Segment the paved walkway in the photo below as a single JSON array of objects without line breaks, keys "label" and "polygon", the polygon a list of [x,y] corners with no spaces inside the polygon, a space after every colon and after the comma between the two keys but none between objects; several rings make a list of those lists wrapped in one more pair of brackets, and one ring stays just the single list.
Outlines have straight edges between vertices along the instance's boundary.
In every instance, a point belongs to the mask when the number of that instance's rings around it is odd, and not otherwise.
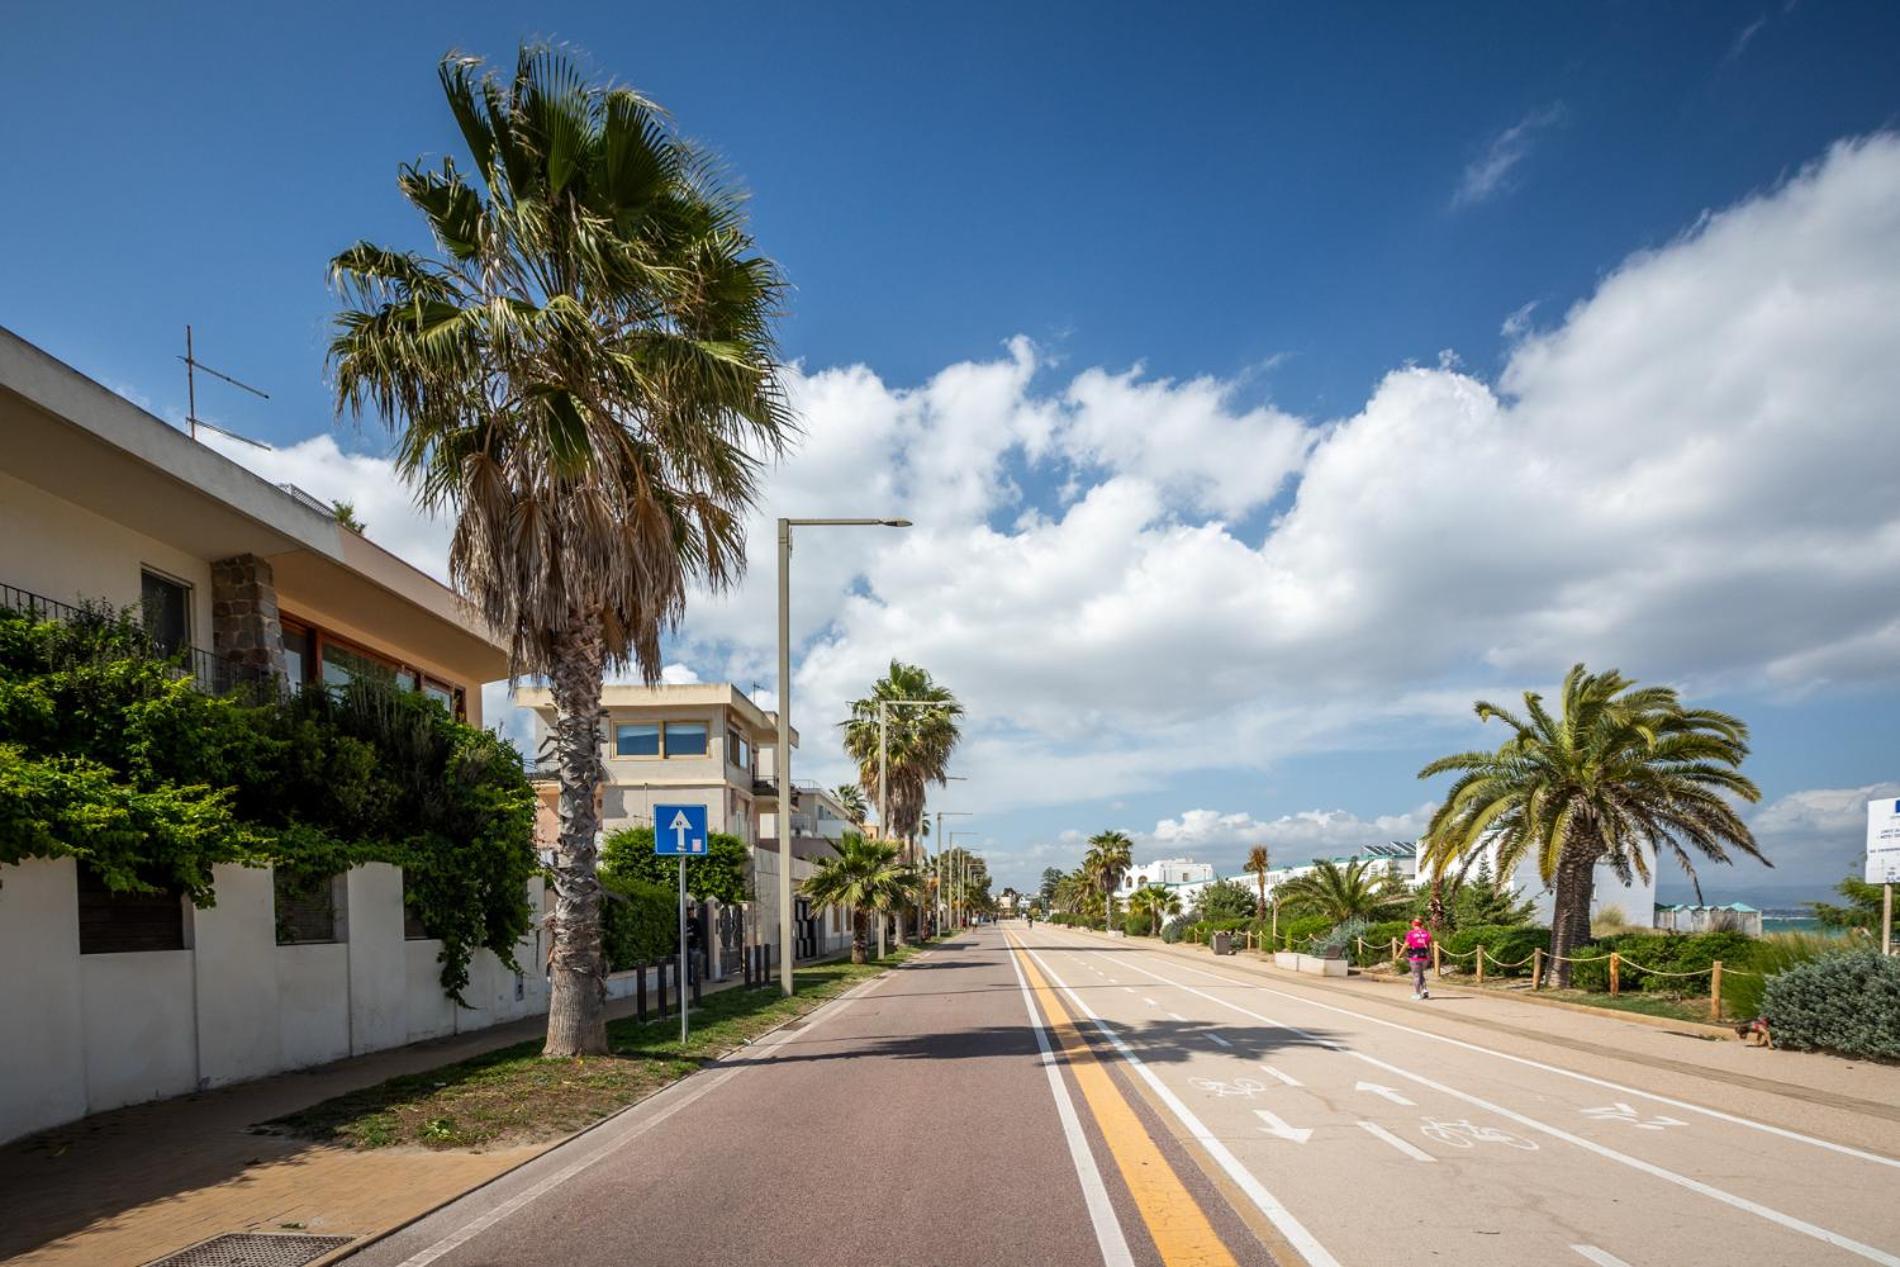
[{"label": "paved walkway", "polygon": [[[545,1016],[457,1035],[185,1097],[115,1110],[0,1146],[0,1262],[38,1267],[134,1267],[222,1232],[290,1230],[363,1236],[387,1231],[547,1150],[549,1143],[462,1152],[411,1149],[355,1150],[251,1132],[254,1125],[396,1076],[424,1071],[544,1035]],[[633,1014],[633,999],[610,1001],[610,1019]],[[741,984],[735,980],[704,987],[708,993]]]}]

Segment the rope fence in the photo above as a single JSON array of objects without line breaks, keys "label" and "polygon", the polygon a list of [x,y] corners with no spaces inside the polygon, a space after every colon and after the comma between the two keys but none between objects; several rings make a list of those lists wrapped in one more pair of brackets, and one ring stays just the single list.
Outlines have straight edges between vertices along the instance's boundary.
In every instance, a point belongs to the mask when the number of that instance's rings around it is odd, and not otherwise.
[{"label": "rope fence", "polygon": [[[1435,940],[1431,944],[1434,976],[1444,977],[1444,960],[1472,961],[1475,983],[1483,985],[1487,966],[1507,973],[1529,966],[1532,991],[1543,990],[1548,969],[1559,962],[1574,965],[1608,962],[1608,993],[1619,997],[1622,991],[1622,971],[1627,969],[1665,979],[1691,980],[1705,977],[1709,978],[1709,1013],[1712,1020],[1722,1020],[1721,984],[1725,975],[1760,977],[1762,972],[1726,967],[1721,960],[1712,961],[1710,967],[1692,971],[1674,971],[1659,969],[1630,960],[1614,951],[1592,956],[1557,956],[1541,948],[1533,948],[1530,956],[1514,961],[1503,960],[1487,947],[1480,945],[1466,952],[1453,952]],[[1401,968],[1403,953],[1402,939],[1393,936],[1390,942],[1390,957],[1395,969]],[[1361,961],[1367,959],[1367,943],[1360,937],[1358,944]]]}]

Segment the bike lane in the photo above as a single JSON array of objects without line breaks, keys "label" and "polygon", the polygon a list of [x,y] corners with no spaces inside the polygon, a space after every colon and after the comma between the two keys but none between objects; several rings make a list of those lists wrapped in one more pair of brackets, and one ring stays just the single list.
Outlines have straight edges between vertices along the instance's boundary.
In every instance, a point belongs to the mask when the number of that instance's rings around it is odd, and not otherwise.
[{"label": "bike lane", "polygon": [[1732,1260],[1896,1263],[1896,1203],[1871,1194],[1895,1191],[1895,1167],[1687,1112],[1659,1110],[1651,1103],[1268,985],[1240,982],[1134,946],[1050,934],[1031,943],[1078,1000],[1095,1010],[1144,1062],[1174,1088],[1342,1261],[1385,1261],[1395,1244],[1458,1253],[1472,1262],[1728,1262]]}]

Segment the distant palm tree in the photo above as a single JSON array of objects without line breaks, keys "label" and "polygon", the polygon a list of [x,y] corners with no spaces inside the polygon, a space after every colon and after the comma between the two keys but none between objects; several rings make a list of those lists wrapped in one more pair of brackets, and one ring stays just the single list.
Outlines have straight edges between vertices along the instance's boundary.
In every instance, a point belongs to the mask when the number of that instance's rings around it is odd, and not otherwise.
[{"label": "distant palm tree", "polygon": [[1695,881],[1691,848],[1710,860],[1728,863],[1730,847],[1767,863],[1729,797],[1754,803],[1760,790],[1736,769],[1748,753],[1747,728],[1739,719],[1716,710],[1685,709],[1673,688],[1640,688],[1616,671],[1592,675],[1579,663],[1565,676],[1560,715],[1550,715],[1537,692],[1525,692],[1525,719],[1481,700],[1475,707],[1481,720],[1501,720],[1513,733],[1496,752],[1465,752],[1425,766],[1421,779],[1447,772],[1459,773],[1426,832],[1424,862],[1438,872],[1455,860],[1495,849],[1498,876],[1509,876],[1526,856],[1536,858],[1542,878],[1555,889],[1551,945],[1556,985],[1569,985],[1571,952],[1588,937],[1595,866],[1606,860],[1622,881],[1650,874],[1645,850],[1658,856],[1666,847]]},{"label": "distant palm tree", "polygon": [[1352,919],[1373,919],[1394,910],[1408,901],[1409,896],[1402,882],[1396,882],[1388,869],[1369,860],[1351,860],[1343,868],[1331,860],[1317,862],[1313,870],[1283,883],[1276,888],[1276,898],[1291,910],[1325,916],[1336,924]]},{"label": "distant palm tree", "polygon": [[690,590],[725,588],[744,571],[746,525],[763,459],[779,453],[794,430],[772,326],[785,292],[777,267],[754,250],[738,192],[721,186],[716,163],[676,133],[664,111],[629,88],[588,82],[567,56],[546,47],[523,47],[510,74],[488,75],[477,60],[451,55],[438,68],[447,103],[473,161],[473,179],[449,157],[432,169],[407,165],[396,182],[434,237],[433,256],[360,242],[333,258],[330,277],[343,298],[328,356],[339,411],[376,412],[395,433],[394,464],[424,509],[451,520],[449,579],[510,647],[510,676],[547,675],[553,699],[561,829],[552,872],[555,897],[547,1056],[607,1052],[596,848],[603,674],[627,664],[657,682],[663,634],[681,619]]},{"label": "distant palm tree", "polygon": [[1264,916],[1267,909],[1265,880],[1271,868],[1268,846],[1264,845],[1256,845],[1251,848],[1243,869],[1256,877],[1258,893],[1258,902],[1257,915]]},{"label": "distant palm tree", "polygon": [[1114,922],[1114,893],[1124,875],[1132,864],[1132,841],[1125,833],[1113,829],[1100,832],[1089,839],[1090,850],[1085,858],[1083,868],[1093,880],[1103,896],[1108,924],[1112,929]]},{"label": "distant palm tree", "polygon": [[899,847],[892,842],[869,840],[855,833],[848,833],[834,846],[835,856],[815,860],[815,872],[802,883],[801,892],[816,906],[844,906],[852,912],[853,926],[852,963],[862,964],[867,961],[867,923],[874,914],[880,916],[914,899],[918,883],[917,873],[899,860]]},{"label": "distant palm tree", "polygon": [[853,784],[840,784],[833,791],[833,795],[855,826],[862,827],[868,815],[868,808],[862,790]]},{"label": "distant palm tree", "polygon": [[1130,915],[1144,915],[1149,919],[1152,934],[1159,936],[1165,918],[1181,914],[1182,907],[1181,900],[1177,892],[1160,885],[1149,885],[1135,890],[1128,898],[1127,903]]}]

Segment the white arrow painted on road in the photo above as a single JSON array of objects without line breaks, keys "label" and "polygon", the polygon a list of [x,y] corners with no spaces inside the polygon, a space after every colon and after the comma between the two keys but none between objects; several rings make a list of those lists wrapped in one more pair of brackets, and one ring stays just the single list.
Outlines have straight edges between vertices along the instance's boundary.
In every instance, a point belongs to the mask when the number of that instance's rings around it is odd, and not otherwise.
[{"label": "white arrow painted on road", "polygon": [[1297,1143],[1308,1142],[1314,1131],[1310,1128],[1294,1128],[1272,1112],[1262,1109],[1256,1109],[1254,1114],[1266,1124],[1261,1129],[1268,1134]]},{"label": "white arrow painted on road", "polygon": [[1370,1092],[1401,1106],[1415,1107],[1415,1103],[1388,1087],[1367,1081],[1358,1081],[1355,1086],[1355,1090]]},{"label": "white arrow painted on road", "polygon": [[1581,1110],[1584,1115],[1596,1120],[1621,1121],[1635,1126],[1639,1129],[1663,1130],[1671,1126],[1686,1126],[1687,1122],[1660,1114],[1645,1121],[1638,1111],[1625,1102],[1617,1102],[1611,1105]]}]

